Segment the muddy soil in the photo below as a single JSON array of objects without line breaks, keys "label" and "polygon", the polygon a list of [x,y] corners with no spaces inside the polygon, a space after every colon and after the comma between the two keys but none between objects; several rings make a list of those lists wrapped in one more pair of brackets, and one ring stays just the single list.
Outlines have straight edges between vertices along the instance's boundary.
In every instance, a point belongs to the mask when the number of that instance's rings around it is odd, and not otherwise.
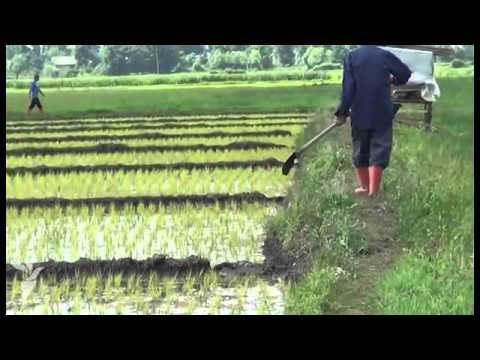
[{"label": "muddy soil", "polygon": [[163,171],[186,170],[228,169],[262,169],[281,168],[284,163],[274,158],[267,158],[269,159],[254,161],[233,161],[221,162],[199,163],[186,163],[158,164],[134,164],[130,165],[126,164],[102,165],[83,165],[60,167],[41,166],[33,167],[18,167],[6,169],[6,174],[10,176],[24,175],[28,174],[36,176],[40,175],[53,174],[83,173],[104,172],[124,172],[147,171]]},{"label": "muddy soil", "polygon": [[95,146],[81,147],[51,148],[41,148],[29,147],[16,149],[6,150],[6,156],[40,156],[66,154],[110,153],[121,153],[156,152],[171,152],[194,151],[222,151],[241,150],[264,149],[276,149],[287,148],[287,145],[259,142],[237,142],[225,145],[209,145],[201,144],[189,145],[143,146],[130,146],[123,144],[113,144],[115,143],[100,144]]},{"label": "muddy soil", "polygon": [[30,264],[6,264],[6,280],[12,280],[16,277],[23,280],[36,280],[42,277],[60,280],[74,277],[78,275],[84,276],[93,275],[105,277],[111,274],[136,275],[147,275],[154,273],[160,276],[180,276],[190,274],[200,275],[213,271],[224,277],[239,276],[258,276],[272,281],[277,276],[281,276],[283,272],[269,270],[265,271],[265,264],[257,264],[245,261],[233,263],[225,262],[212,267],[209,260],[194,256],[183,259],[174,259],[161,255],[156,255],[151,258],[144,260],[137,260],[130,258],[103,260],[80,259],[75,262],[64,262],[52,261]]},{"label": "muddy soil", "polygon": [[190,204],[209,205],[214,204],[227,205],[233,203],[258,203],[262,204],[273,203],[281,204],[285,199],[283,196],[269,197],[261,193],[255,192],[250,193],[228,194],[181,195],[163,196],[117,197],[93,198],[80,198],[76,199],[52,198],[6,199],[6,206],[18,209],[37,207],[82,207],[103,206],[108,207],[113,206],[117,208],[121,208],[127,206],[137,206],[141,204],[145,206],[153,205],[158,206],[176,205],[189,203]]},{"label": "muddy soil", "polygon": [[225,262],[212,267],[209,260],[195,256],[191,256],[184,259],[173,259],[159,254],[145,260],[137,260],[129,258],[106,260],[92,260],[82,258],[75,262],[66,262],[52,261],[29,264],[6,264],[6,279],[11,281],[15,278],[33,281],[43,277],[61,280],[79,275],[84,276],[93,275],[105,277],[111,274],[136,275],[147,275],[151,273],[155,273],[160,276],[180,276],[190,274],[200,275],[213,271],[224,277],[241,276],[258,276],[273,282],[279,278],[291,278],[295,273],[292,269],[292,259],[287,258],[282,252],[281,248],[275,243],[271,243],[264,249],[265,259],[262,264],[243,261],[233,263]]},{"label": "muddy soil", "polygon": [[129,274],[146,274],[155,272],[165,276],[179,274],[192,273],[199,274],[212,270],[208,260],[193,256],[185,259],[173,259],[160,255],[156,255],[151,258],[144,260],[135,260],[130,258],[107,260],[98,260],[80,259],[73,263],[52,261],[25,265],[26,264],[18,265],[6,264],[6,277],[8,281],[16,277],[24,278],[35,272],[37,277],[52,277],[58,279],[71,278],[78,274],[81,275],[96,275],[105,276],[118,273]]}]

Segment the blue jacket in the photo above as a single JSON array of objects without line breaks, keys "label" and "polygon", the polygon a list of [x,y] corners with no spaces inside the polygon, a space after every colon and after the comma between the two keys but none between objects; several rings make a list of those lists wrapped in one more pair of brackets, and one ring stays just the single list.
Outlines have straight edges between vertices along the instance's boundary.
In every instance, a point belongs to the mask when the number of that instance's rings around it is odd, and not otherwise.
[{"label": "blue jacket", "polygon": [[393,75],[393,83],[398,86],[407,83],[412,73],[406,65],[392,53],[374,46],[367,45],[359,48],[351,52],[346,58],[344,62],[343,84],[342,88],[341,103],[336,112],[336,116],[342,115],[346,116],[351,109],[352,126],[364,129],[383,129],[393,126],[394,109],[391,99],[390,87],[391,81],[391,75]]}]

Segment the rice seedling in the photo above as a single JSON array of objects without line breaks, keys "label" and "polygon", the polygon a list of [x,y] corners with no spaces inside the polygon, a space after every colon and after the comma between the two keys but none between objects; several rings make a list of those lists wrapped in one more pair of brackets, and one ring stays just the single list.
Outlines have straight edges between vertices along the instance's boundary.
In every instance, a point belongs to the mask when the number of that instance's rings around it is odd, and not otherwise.
[{"label": "rice seedling", "polygon": [[225,122],[234,123],[239,120],[243,121],[280,121],[284,120],[287,121],[307,119],[313,114],[285,113],[280,114],[276,113],[269,114],[265,113],[260,114],[230,114],[216,115],[170,116],[147,116],[125,117],[99,117],[93,118],[87,117],[79,119],[79,118],[66,119],[51,121],[28,120],[16,121],[6,121],[7,127],[11,128],[35,126],[45,126],[52,127],[90,124],[91,125],[99,124],[106,125],[111,124],[154,123],[173,123],[177,122],[186,123],[207,123]]},{"label": "rice seedling", "polygon": [[114,307],[115,307],[115,314],[117,315],[121,315],[123,314],[122,310],[122,306],[121,304],[117,302]]},{"label": "rice seedling", "polygon": [[16,279],[18,278],[14,278],[11,285],[11,289],[8,293],[7,291],[7,301],[12,302],[14,302],[20,298],[21,294],[21,285],[19,280]]},{"label": "rice seedling", "polygon": [[[269,170],[261,169],[254,171],[247,169],[229,170],[215,169],[211,170],[190,171],[184,170],[163,173],[166,179],[177,178],[178,181],[159,181],[158,174],[140,171],[131,173],[126,177],[121,173],[87,173],[73,174],[43,175],[33,178],[28,174],[24,176],[15,176],[13,180],[13,186],[7,184],[7,198],[56,197],[59,192],[63,198],[111,197],[132,196],[132,190],[136,191],[135,195],[178,195],[182,194],[235,193],[258,191],[272,196],[284,194],[288,181],[276,170]],[[24,189],[23,184],[34,183],[35,190]],[[246,179],[251,176],[253,177],[252,182]],[[48,186],[51,183],[56,183],[55,187]],[[100,183],[104,186],[95,186]],[[194,185],[193,190],[190,185]]]},{"label": "rice seedling", "polygon": [[269,314],[271,310],[272,303],[271,300],[270,295],[269,295],[267,286],[262,282],[260,282],[259,288],[257,313],[261,315]]},{"label": "rice seedling", "polygon": [[260,160],[271,157],[282,159],[286,158],[290,155],[291,149],[257,149],[255,150],[236,150],[219,152],[211,151],[182,151],[167,153],[159,153],[153,152],[137,153],[133,157],[131,153],[111,153],[89,154],[65,154],[61,156],[52,155],[44,156],[35,156],[7,157],[7,168],[12,167],[23,166],[32,167],[41,165],[50,166],[87,165],[118,164],[128,164],[181,163],[188,162],[199,163],[225,161],[243,161]]},{"label": "rice seedling", "polygon": [[215,294],[212,298],[208,313],[210,315],[217,315],[220,313],[223,300],[220,294],[216,293]]},{"label": "rice seedling", "polygon": [[247,114],[234,117],[229,116],[217,117],[212,116],[208,117],[185,117],[167,118],[155,117],[113,118],[79,119],[51,121],[19,121],[11,122],[7,121],[6,126],[7,131],[18,129],[34,129],[37,131],[44,128],[49,129],[68,129],[83,126],[93,127],[98,126],[108,126],[114,128],[121,126],[128,126],[142,124],[148,125],[157,124],[155,125],[168,124],[191,125],[200,124],[234,126],[239,123],[244,124],[258,124],[274,122],[279,123],[297,121],[308,121],[308,115],[290,114],[250,115]]},{"label": "rice seedling", "polygon": [[[52,258],[57,251],[52,246],[60,247],[64,255],[60,260],[75,261],[80,257],[94,258],[100,256],[101,246],[109,247],[108,258],[118,258],[133,254],[137,258],[147,258],[158,252],[174,257],[197,255],[211,259],[212,263],[241,260],[261,261],[261,243],[258,239],[267,210],[260,205],[244,205],[237,210],[221,209],[215,206],[176,206],[158,209],[158,214],[154,207],[144,208],[140,214],[130,207],[120,212],[102,215],[96,214],[97,210],[81,208],[75,209],[68,208],[64,214],[60,208],[44,209],[30,209],[15,217],[16,210],[7,208],[7,215],[13,219],[6,230],[7,244],[7,261],[11,262],[40,261],[45,259],[36,258],[35,252],[30,252],[30,256],[26,256],[27,250],[22,253],[10,250],[20,245],[27,249],[44,248],[46,253]],[[74,239],[74,241],[65,241],[58,245],[50,244],[47,234],[51,223],[58,233],[66,239]],[[238,259],[243,254],[251,254],[248,259]],[[32,226],[38,229],[33,233],[28,229]],[[151,236],[144,235],[151,229]],[[144,245],[151,241],[150,247]]]},{"label": "rice seedling", "polygon": [[245,306],[245,292],[243,288],[239,287],[234,287],[234,292],[236,300],[231,310],[231,315],[240,315],[243,313]]},{"label": "rice seedling", "polygon": [[[256,142],[276,144],[291,147],[294,145],[294,136],[279,136],[274,134],[264,136],[260,135],[224,136],[213,138],[157,139],[152,138],[140,139],[94,139],[86,141],[58,141],[62,139],[56,139],[52,138],[52,141],[7,143],[6,148],[7,151],[17,149],[32,148],[32,155],[35,155],[35,149],[51,148],[52,149],[92,147],[100,143],[121,144],[132,147],[151,146],[192,146],[201,144],[210,145],[225,145],[233,143],[239,143]],[[8,162],[7,167],[12,167],[19,162],[13,160],[18,157],[12,156]],[[49,155],[54,157],[75,156],[75,154],[58,154],[56,155]],[[76,164],[70,161],[69,165]],[[43,156],[37,155],[36,159]],[[161,163],[158,159],[155,163]],[[161,157],[161,153],[156,153]],[[103,154],[101,155],[109,155],[109,153]],[[61,162],[65,163],[65,159]],[[130,155],[134,153],[133,150]],[[166,160],[170,163],[173,162]]]},{"label": "rice seedling", "polygon": [[74,315],[80,315],[81,313],[81,308],[82,300],[80,291],[76,290],[75,291],[73,297],[73,307],[72,311]]},{"label": "rice seedling", "polygon": [[[158,254],[179,258],[195,255],[209,259],[212,265],[225,261],[247,260],[257,262],[262,260],[260,237],[265,217],[275,211],[262,205],[231,203],[224,207],[219,204],[204,206],[191,204],[167,206],[128,206],[122,209],[94,207],[7,209],[6,239],[7,263],[44,261],[49,259],[75,261],[80,258],[105,259],[128,257],[143,259]],[[179,282],[175,276],[163,280],[155,273],[145,277],[110,274],[104,278],[97,276],[80,277],[60,283],[45,283],[41,280],[28,299],[22,301],[19,283],[12,283],[8,296],[10,308],[17,312],[21,303],[22,311],[77,314],[90,313],[175,313],[181,296],[186,296],[182,313],[204,313],[204,304],[208,304],[207,313],[223,313],[226,307],[232,307],[232,313],[245,313],[247,291],[254,280],[233,279],[229,290],[230,304],[224,304],[219,276],[212,272],[199,277],[191,273]],[[7,198],[43,198],[50,197],[75,198],[225,193],[262,192],[269,196],[283,195],[289,182],[277,169],[215,169],[202,170],[148,171],[114,171],[36,175],[29,173],[13,176],[7,175]],[[7,157],[7,168],[18,167],[123,164],[170,164],[182,162],[197,163],[225,161],[248,161],[272,158],[283,159],[289,156],[291,149],[216,151],[179,151],[166,154],[155,153],[66,154],[58,156],[35,156]],[[32,137],[45,139],[78,135],[99,136],[119,136],[146,133],[145,129],[126,129],[121,119],[92,119],[84,123],[93,128],[87,130],[63,131],[76,126],[67,122],[61,126],[47,126],[57,132],[38,132],[8,135],[8,140]],[[220,117],[211,117],[212,121],[203,123],[216,128],[168,129],[158,131],[167,134],[193,133],[202,135],[216,130],[228,132],[259,131],[278,129],[291,131],[294,136],[303,127],[298,125],[263,125],[253,115],[242,122],[250,126],[242,127],[231,120],[219,121]],[[294,137],[272,136],[232,136],[223,138],[182,138],[155,140],[141,139],[115,140],[133,146],[157,144],[225,144],[235,141],[263,141],[293,146]],[[7,150],[29,146],[41,147],[90,146],[97,142],[71,139],[67,141],[40,143],[7,143]],[[185,125],[201,124],[194,118],[183,118]],[[35,311],[34,299],[42,299],[43,309]],[[107,130],[94,129],[111,121],[112,128]],[[288,123],[289,117],[277,121]],[[138,124],[138,119],[125,119]],[[267,298],[265,311],[269,311]]]},{"label": "rice seedling", "polygon": [[[63,132],[60,128],[54,132],[36,132],[32,134],[11,134],[7,133],[6,143],[12,145],[16,143],[35,143],[32,139],[41,139],[42,144],[46,142],[50,139],[52,143],[57,142],[76,142],[75,137],[81,137],[84,139],[92,138],[91,142],[103,137],[116,142],[115,137],[121,137],[127,135],[132,137],[135,135],[139,137],[131,140],[136,140],[143,137],[154,136],[155,133],[167,135],[178,141],[190,139],[200,139],[204,142],[216,137],[208,134],[220,132],[227,134],[231,134],[230,137],[238,137],[240,133],[259,133],[258,137],[263,133],[275,130],[291,131],[293,133],[297,133],[303,129],[304,125],[293,125],[289,124],[285,125],[272,123],[272,125],[252,126],[245,127],[239,126],[230,126],[210,128],[176,129],[127,129],[123,130],[109,129],[84,132],[80,131],[76,132]],[[76,140],[80,143],[90,140]],[[249,135],[253,137],[258,135]]]}]

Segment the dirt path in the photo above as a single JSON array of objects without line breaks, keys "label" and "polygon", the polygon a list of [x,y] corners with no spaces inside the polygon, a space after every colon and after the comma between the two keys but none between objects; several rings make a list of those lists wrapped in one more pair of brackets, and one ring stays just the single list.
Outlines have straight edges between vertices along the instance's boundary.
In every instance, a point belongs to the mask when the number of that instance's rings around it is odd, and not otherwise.
[{"label": "dirt path", "polygon": [[[387,269],[391,267],[401,254],[401,247],[394,237],[395,216],[394,205],[382,191],[376,198],[372,199],[360,196],[356,198],[358,218],[365,236],[368,242],[365,250],[355,256],[355,270],[353,275],[339,282],[329,297],[332,307],[329,313],[343,315],[368,315],[377,313],[375,287]],[[352,151],[348,134],[349,129],[345,129],[342,133],[341,139],[348,151]],[[357,185],[355,174],[352,168],[347,183],[352,192]]]},{"label": "dirt path", "polygon": [[401,247],[393,237],[394,215],[392,208],[382,195],[374,200],[363,198],[358,198],[358,216],[368,242],[367,248],[355,257],[355,274],[340,282],[330,296],[332,305],[331,314],[359,315],[376,313],[376,301],[375,286],[387,269],[391,267],[401,253]]}]

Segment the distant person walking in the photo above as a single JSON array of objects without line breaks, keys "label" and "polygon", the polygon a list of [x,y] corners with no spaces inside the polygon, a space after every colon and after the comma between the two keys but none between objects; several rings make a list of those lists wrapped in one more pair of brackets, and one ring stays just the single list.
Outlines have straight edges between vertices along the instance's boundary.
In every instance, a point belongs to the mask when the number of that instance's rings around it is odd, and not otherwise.
[{"label": "distant person walking", "polygon": [[42,92],[38,83],[39,79],[39,75],[35,73],[34,80],[30,83],[29,94],[30,104],[28,108],[28,115],[30,115],[32,110],[37,106],[39,110],[42,114],[43,112],[43,107],[39,99],[39,93],[43,96],[45,96],[43,92]]},{"label": "distant person walking", "polygon": [[378,193],[380,186],[383,172],[389,165],[392,147],[393,135],[393,119],[398,108],[393,105],[391,99],[390,87],[392,83],[398,86],[406,84],[410,78],[412,73],[408,67],[399,59],[391,53],[378,47],[367,45],[353,51],[346,58],[344,64],[343,85],[340,105],[336,113],[337,125],[344,125],[347,117],[351,116],[351,129],[353,153],[353,161],[359,185],[354,193],[373,197]]}]

